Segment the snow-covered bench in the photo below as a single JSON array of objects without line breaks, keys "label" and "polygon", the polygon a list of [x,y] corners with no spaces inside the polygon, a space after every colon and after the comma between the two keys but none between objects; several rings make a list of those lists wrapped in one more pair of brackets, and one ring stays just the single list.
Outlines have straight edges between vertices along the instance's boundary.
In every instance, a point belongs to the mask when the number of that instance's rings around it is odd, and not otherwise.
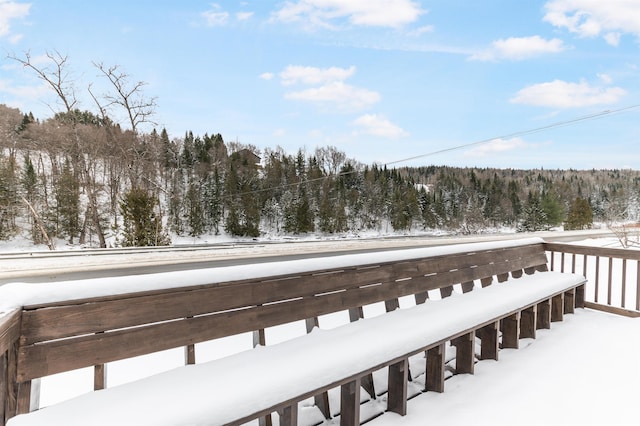
[{"label": "snow-covered bench", "polygon": [[[208,271],[220,275],[214,284],[199,285],[197,276],[183,276],[182,283],[192,285],[175,289],[168,283],[137,283],[154,289],[129,293],[117,290],[102,294],[102,282],[93,282],[92,296],[70,301],[64,299],[79,283],[71,283],[56,296],[39,296],[48,301],[23,306],[16,372],[16,411],[25,413],[33,379],[93,364],[100,373],[103,363],[173,347],[187,346],[193,355],[193,343],[304,319],[316,325],[318,316],[349,309],[353,323],[329,330],[314,328],[308,335],[275,345],[260,347],[212,362],[187,366],[124,385],[100,391],[10,419],[9,426],[56,424],[153,424],[239,424],[278,412],[281,424],[296,424],[298,403],[312,396],[325,416],[330,416],[326,391],[340,386],[341,424],[359,424],[360,387],[375,396],[371,379],[372,372],[388,366],[387,409],[404,415],[407,406],[408,357],[426,351],[426,390],[444,391],[444,343],[451,342],[456,348],[456,373],[473,373],[475,358],[475,337],[481,341],[480,359],[498,359],[498,347],[517,347],[519,337],[535,337],[536,329],[550,327],[551,322],[584,303],[584,277],[547,271],[543,241],[536,239],[522,240],[336,257],[322,260],[328,267],[320,269],[316,261],[294,261],[285,263]],[[384,301],[389,313],[362,320],[362,306]],[[397,310],[399,296],[415,295],[416,307]],[[426,301],[430,291],[439,290],[444,300]],[[455,285],[462,290],[451,297]]]}]

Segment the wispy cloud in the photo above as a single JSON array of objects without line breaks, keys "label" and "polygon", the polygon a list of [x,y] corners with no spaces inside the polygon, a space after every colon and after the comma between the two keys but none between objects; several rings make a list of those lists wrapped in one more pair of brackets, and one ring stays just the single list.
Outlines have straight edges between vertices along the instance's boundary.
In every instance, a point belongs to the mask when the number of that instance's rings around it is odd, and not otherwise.
[{"label": "wispy cloud", "polygon": [[390,121],[384,116],[376,114],[366,114],[357,118],[357,119],[352,123],[360,129],[355,134],[365,134],[384,138],[397,139],[409,136],[409,133]]},{"label": "wispy cloud", "polygon": [[355,74],[356,68],[352,66],[348,68],[334,67],[324,68],[305,66],[289,65],[279,74],[283,86],[304,85],[310,87],[285,93],[284,98],[290,100],[303,101],[315,104],[325,111],[344,112],[360,111],[370,107],[380,101],[380,96],[377,92],[364,88],[352,86],[344,81]]},{"label": "wispy cloud", "polygon": [[280,74],[281,80],[283,85],[292,85],[300,83],[309,85],[329,83],[339,81],[343,81],[355,74],[356,68],[353,66],[346,68],[335,67],[323,68],[304,66],[288,65]]},{"label": "wispy cloud", "polygon": [[406,0],[299,0],[285,2],[283,6],[272,14],[272,20],[287,23],[300,23],[309,29],[321,28],[330,29],[337,29],[346,23],[353,26],[384,27],[399,28],[417,21],[422,14],[426,13],[417,2]]},{"label": "wispy cloud", "polygon": [[470,57],[471,60],[490,61],[503,59],[512,60],[522,60],[546,54],[559,53],[567,49],[562,40],[555,38],[548,40],[537,35],[528,37],[513,37],[505,39],[500,39],[493,42],[491,47],[475,54]]},{"label": "wispy cloud", "polygon": [[233,22],[235,16],[235,21],[240,22],[248,21],[254,16],[254,12],[246,11],[237,12],[233,15],[226,11],[218,4],[213,3],[209,10],[202,12],[201,15],[204,19],[207,26],[212,27],[216,27],[225,26]]},{"label": "wispy cloud", "polygon": [[480,145],[470,150],[464,152],[464,156],[469,157],[483,157],[529,147],[530,145],[521,138],[518,137],[507,139],[500,138],[494,139],[486,143]]},{"label": "wispy cloud", "polygon": [[0,0],[0,38],[6,37],[8,36],[11,42],[14,43],[18,41],[22,36],[19,34],[11,34],[11,24],[14,19],[23,19],[29,15],[31,5],[27,3],[23,3],[12,1],[8,1]]},{"label": "wispy cloud", "polygon": [[578,83],[568,82],[560,80],[554,80],[554,81],[531,85],[520,90],[516,94],[510,101],[514,103],[563,109],[568,108],[576,108],[588,106],[616,104],[621,98],[627,94],[623,88],[592,85],[585,81],[581,81]]},{"label": "wispy cloud", "polygon": [[343,82],[337,81],[320,86],[292,92],[285,93],[285,98],[291,100],[307,101],[315,104],[327,111],[350,112],[362,110],[370,107],[380,101],[380,96],[377,92],[362,88],[354,87]]},{"label": "wispy cloud", "polygon": [[640,2],[632,0],[598,1],[593,0],[550,0],[545,5],[545,12],[544,20],[559,28],[565,28],[581,37],[593,37],[602,36],[609,44],[617,46],[620,41],[620,33],[628,33],[640,38]]}]

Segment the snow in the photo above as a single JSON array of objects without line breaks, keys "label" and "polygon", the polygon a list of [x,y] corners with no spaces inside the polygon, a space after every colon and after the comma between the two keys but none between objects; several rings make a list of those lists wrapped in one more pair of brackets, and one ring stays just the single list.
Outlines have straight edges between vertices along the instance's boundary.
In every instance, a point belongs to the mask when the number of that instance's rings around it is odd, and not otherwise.
[{"label": "snow", "polygon": [[[520,350],[502,349],[499,362],[485,360],[475,364],[475,375],[456,375],[447,380],[444,394],[429,392],[420,394],[408,402],[408,413],[404,418],[390,412],[371,421],[372,426],[441,424],[454,425],[557,425],[637,425],[637,385],[640,381],[640,320],[580,309],[573,315],[565,315],[563,322],[553,324],[551,330],[537,330],[537,339],[520,339]],[[115,424],[198,424],[188,422],[180,408],[181,399],[165,402],[155,399],[145,401],[145,387],[167,380],[179,380],[174,369],[182,363],[182,351],[177,349],[109,364],[109,386],[117,391],[118,385],[167,370],[167,372],[131,385],[141,393],[131,397],[125,390],[113,392],[114,398],[123,398],[122,403],[149,404],[165,415],[163,423],[154,417],[130,418]],[[47,406],[92,390],[93,369],[84,369],[49,377],[43,379],[41,405]],[[244,334],[196,345],[198,365],[181,368],[197,376],[210,366],[201,363],[251,348],[251,334]],[[258,349],[260,351],[283,351],[297,345],[287,339],[304,334],[304,325],[296,323],[267,330],[267,344],[285,343]],[[288,370],[307,380],[306,369],[318,360],[329,362],[342,355],[329,351],[321,356],[315,355],[295,365],[288,355],[281,357]],[[78,290],[71,285],[41,299],[37,295],[15,296],[10,303],[4,303],[4,293],[0,299],[5,308],[52,297],[68,297]],[[308,402],[300,405],[301,425],[320,422],[319,412]],[[71,401],[78,413],[104,410],[105,406],[91,407],[89,393]],[[345,313],[320,318],[320,327],[325,330],[348,322]],[[378,413],[384,410],[384,402],[380,399],[363,405],[361,413]],[[239,380],[235,373],[228,383],[250,393],[254,385],[253,381]],[[219,388],[201,388],[198,395],[211,401],[218,401]],[[388,351],[390,346],[370,335],[366,342],[378,351]],[[170,394],[180,399],[185,395],[177,383]],[[411,369],[415,376],[423,359],[412,359]],[[308,338],[321,340],[326,333],[322,330],[315,330]],[[238,371],[249,371],[256,364],[238,364]],[[414,394],[423,380],[419,377],[410,384]],[[17,425],[37,412],[27,417],[12,419],[10,426]],[[369,307],[370,313],[383,312],[384,307]],[[453,299],[461,300],[471,295],[479,297],[474,292]],[[433,251],[439,253],[455,248],[438,248]],[[23,291],[34,284],[22,284],[19,291]],[[325,424],[339,424],[339,419],[328,420]],[[330,394],[334,408],[338,405],[335,396]],[[411,315],[400,313],[411,310],[397,311],[389,315]],[[191,387],[193,382],[184,379],[183,385]],[[67,417],[58,424],[71,424]],[[430,307],[443,302],[427,302]],[[406,332],[424,331],[417,327]],[[253,403],[249,395],[245,401]]]}]

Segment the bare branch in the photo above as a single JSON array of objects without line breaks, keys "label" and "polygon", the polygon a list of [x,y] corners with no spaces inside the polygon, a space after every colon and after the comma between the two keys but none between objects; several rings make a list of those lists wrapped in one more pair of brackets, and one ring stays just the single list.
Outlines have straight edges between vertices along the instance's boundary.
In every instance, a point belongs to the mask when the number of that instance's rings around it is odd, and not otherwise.
[{"label": "bare branch", "polygon": [[63,104],[66,112],[71,112],[77,106],[77,99],[75,93],[75,89],[68,68],[68,56],[62,54],[57,51],[44,53],[48,59],[49,64],[42,66],[37,65],[31,56],[30,52],[26,51],[23,58],[11,54],[7,57],[20,63],[25,67],[35,72],[36,76],[47,84],[56,94]]},{"label": "bare branch", "polygon": [[156,98],[148,98],[143,95],[143,88],[148,84],[142,81],[134,83],[130,83],[130,76],[121,70],[117,65],[108,67],[101,63],[92,62],[93,64],[102,74],[108,80],[116,93],[103,96],[108,101],[106,108],[114,105],[122,108],[125,112],[134,135],[137,135],[139,126],[144,123],[156,124],[150,118],[155,114],[156,106]]}]

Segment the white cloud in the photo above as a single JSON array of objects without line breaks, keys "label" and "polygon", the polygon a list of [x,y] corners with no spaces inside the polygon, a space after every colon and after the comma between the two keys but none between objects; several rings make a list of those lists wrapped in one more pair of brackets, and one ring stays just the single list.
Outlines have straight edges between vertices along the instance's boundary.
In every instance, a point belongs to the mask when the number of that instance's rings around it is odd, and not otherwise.
[{"label": "white cloud", "polygon": [[323,28],[336,29],[335,21],[347,20],[351,25],[362,26],[385,27],[398,28],[414,22],[426,11],[421,8],[419,3],[408,0],[300,0],[296,1],[286,1],[283,6],[272,14],[272,19],[285,23],[300,22],[311,28]]},{"label": "white cloud", "polygon": [[274,78],[274,74],[270,72],[266,72],[261,74],[260,74],[259,78],[265,80],[269,81],[273,79]]},{"label": "white cloud", "polygon": [[332,67],[328,68],[321,68],[313,67],[288,65],[280,74],[282,84],[286,86],[301,83],[311,85],[342,81],[355,74],[356,69],[353,65],[349,68]]},{"label": "white cloud", "polygon": [[[31,5],[27,3],[21,3],[13,1],[8,1],[0,0],[0,37],[4,37],[10,35],[11,29],[11,20],[25,18],[29,13]],[[14,35],[10,39],[13,43],[20,39],[20,35]]]},{"label": "white cloud", "polygon": [[558,53],[567,49],[562,40],[556,38],[548,40],[537,35],[529,37],[513,37],[494,41],[489,49],[473,55],[470,59],[475,60],[486,61],[502,59],[521,60],[550,53]]},{"label": "white cloud", "polygon": [[283,137],[286,133],[285,129],[281,128],[277,128],[279,129],[274,130],[272,134],[272,136],[277,137]]},{"label": "white cloud", "polygon": [[565,28],[581,37],[594,37],[602,35],[609,44],[615,45],[619,43],[620,33],[626,33],[633,34],[640,38],[640,2],[636,0],[550,0],[545,5],[546,14],[544,20],[559,28]]},{"label": "white cloud", "polygon": [[227,11],[222,11],[220,6],[216,4],[212,4],[212,8],[209,10],[201,13],[201,16],[205,18],[206,24],[211,27],[218,26],[223,26],[227,24],[230,15]]},{"label": "white cloud", "polygon": [[573,108],[589,106],[613,104],[619,101],[627,93],[624,89],[617,87],[608,87],[594,86],[584,81],[577,83],[568,82],[560,80],[553,80],[555,81],[531,85],[520,90],[516,94],[510,101],[514,103],[557,108]]},{"label": "white cloud", "polygon": [[600,72],[597,76],[603,83],[607,84],[607,85],[612,83],[613,81],[613,80],[610,75],[601,73]]},{"label": "white cloud", "polygon": [[603,36],[606,42],[614,47],[619,45],[621,36],[622,35],[618,32],[611,32],[609,33],[608,33]]},{"label": "white cloud", "polygon": [[494,139],[465,152],[463,156],[472,157],[482,157],[528,147],[529,145],[521,138],[515,137],[517,138],[506,139],[500,138]]},{"label": "white cloud", "polygon": [[410,134],[390,121],[384,116],[376,114],[366,114],[354,120],[353,124],[357,126],[361,129],[358,133],[362,133],[375,136],[393,139],[397,139],[401,137],[405,137]]},{"label": "white cloud", "polygon": [[307,101],[318,105],[325,109],[329,110],[334,109],[340,112],[345,112],[356,111],[368,108],[380,100],[380,96],[377,92],[352,86],[340,81],[335,81],[324,85],[303,90],[286,93],[285,98],[291,100]]},{"label": "white cloud", "polygon": [[236,19],[239,21],[245,21],[250,19],[254,14],[254,12],[240,12],[236,13]]}]

